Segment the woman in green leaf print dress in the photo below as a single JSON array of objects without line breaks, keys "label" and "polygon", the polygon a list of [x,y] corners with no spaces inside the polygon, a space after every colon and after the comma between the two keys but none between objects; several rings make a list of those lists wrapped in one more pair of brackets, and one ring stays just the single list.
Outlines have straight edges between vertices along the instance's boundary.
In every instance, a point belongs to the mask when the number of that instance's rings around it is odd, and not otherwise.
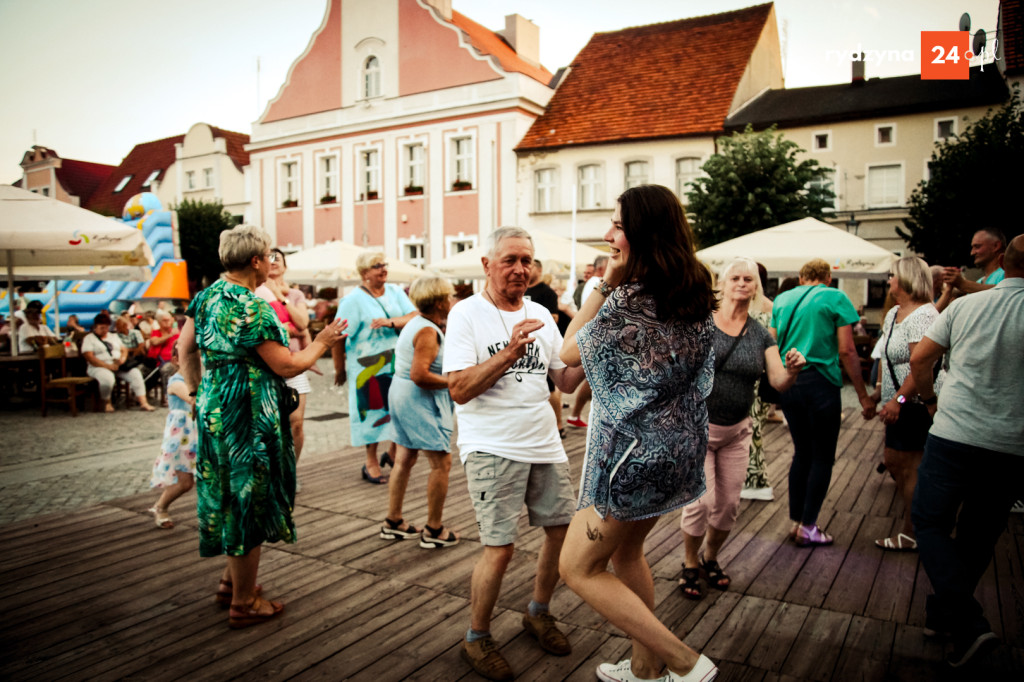
[{"label": "woman in green leaf print dress", "polygon": [[229,606],[229,627],[240,628],[266,621],[283,611],[283,604],[263,599],[256,581],[262,543],[296,540],[292,514],[295,490],[295,460],[288,415],[282,408],[289,392],[283,380],[307,370],[322,354],[343,339],[347,324],[341,319],[327,326],[305,350],[294,354],[289,351],[287,334],[271,306],[254,294],[254,289],[267,279],[271,257],[269,236],[257,227],[242,225],[220,234],[219,256],[226,271],[223,278],[198,294],[189,306],[179,342],[181,370],[190,391],[197,391],[196,403],[198,440],[196,483],[201,556],[228,555],[216,601],[222,606]]}]

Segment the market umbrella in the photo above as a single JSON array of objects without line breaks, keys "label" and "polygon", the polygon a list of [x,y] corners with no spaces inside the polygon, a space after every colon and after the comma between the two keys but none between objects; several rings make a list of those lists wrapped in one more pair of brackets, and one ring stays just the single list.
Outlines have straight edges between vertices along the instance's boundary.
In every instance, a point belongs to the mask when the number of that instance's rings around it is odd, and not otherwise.
[{"label": "market umbrella", "polygon": [[747,257],[763,264],[772,278],[796,275],[804,264],[814,258],[821,258],[831,264],[833,277],[856,278],[877,278],[887,273],[890,266],[898,257],[894,253],[822,221],[809,217],[748,234],[698,251],[696,256],[715,271],[719,270],[736,257]]},{"label": "market umbrella", "polygon": [[[330,285],[339,287],[343,284],[351,284],[361,281],[356,266],[357,259],[362,253],[378,251],[360,247],[340,241],[332,241],[297,252],[287,256],[287,271],[285,277],[287,281],[301,284]],[[396,259],[388,260],[388,281],[408,283],[425,274],[424,270]]]},{"label": "market umbrella", "polygon": [[[110,280],[109,274],[126,273],[121,268],[153,266],[153,255],[140,230],[67,203],[7,185],[0,185],[0,267],[7,271],[9,310],[15,310],[15,295],[13,283],[16,278],[72,277],[81,280],[81,272],[102,267],[115,268],[102,276]],[[17,354],[17,343],[12,341],[12,354]],[[26,268],[26,274],[20,273],[20,268]]]},{"label": "market umbrella", "polygon": [[[542,261],[544,272],[552,274],[557,277],[568,277],[574,252],[576,263],[592,263],[597,256],[608,254],[595,248],[538,230],[529,230],[534,246],[534,257]],[[478,246],[431,264],[430,268],[445,276],[458,279],[481,279],[485,277],[481,260],[486,254],[486,247]]]}]

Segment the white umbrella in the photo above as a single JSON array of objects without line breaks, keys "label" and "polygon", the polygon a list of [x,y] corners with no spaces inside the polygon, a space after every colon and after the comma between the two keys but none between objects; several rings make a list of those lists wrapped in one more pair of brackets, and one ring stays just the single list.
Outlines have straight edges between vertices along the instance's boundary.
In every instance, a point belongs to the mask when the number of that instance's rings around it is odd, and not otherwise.
[{"label": "white umbrella", "polygon": [[[287,256],[287,268],[285,279],[290,282],[305,284],[330,284],[336,286],[362,281],[356,267],[357,258],[363,253],[375,251],[339,241],[331,241]],[[425,274],[424,270],[398,260],[389,260],[388,281],[408,283]]]},{"label": "white umbrella", "polygon": [[[141,230],[75,206],[8,185],[0,185],[0,267],[6,269],[11,311],[15,309],[14,279],[23,277],[19,268],[37,268],[23,276],[75,276],[96,267],[144,267],[153,265],[153,256]],[[17,352],[16,336],[12,336],[12,354]]]},{"label": "white umbrella", "polygon": [[[592,263],[596,257],[607,254],[593,247],[578,243],[574,245],[573,241],[538,230],[529,230],[534,246],[534,257],[542,262],[545,273],[551,273],[556,276],[568,277],[574,254],[577,263]],[[430,264],[430,268],[445,276],[458,279],[481,279],[485,277],[481,260],[486,254],[486,247],[480,246],[462,252],[440,261]]]},{"label": "white umbrella", "polygon": [[772,277],[796,275],[805,263],[814,258],[820,258],[831,264],[833,276],[848,278],[876,278],[887,273],[891,263],[898,259],[894,253],[827,223],[809,217],[752,233],[697,251],[697,257],[711,268],[719,270],[736,257],[747,257],[763,264]]}]

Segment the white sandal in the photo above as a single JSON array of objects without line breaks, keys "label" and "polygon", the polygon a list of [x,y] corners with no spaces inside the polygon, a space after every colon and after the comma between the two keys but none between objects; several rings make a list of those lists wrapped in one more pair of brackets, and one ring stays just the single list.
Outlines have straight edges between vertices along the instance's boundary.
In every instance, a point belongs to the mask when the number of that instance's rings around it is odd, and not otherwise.
[{"label": "white sandal", "polygon": [[915,538],[900,532],[894,537],[889,537],[875,541],[876,546],[885,550],[907,552],[917,551],[918,546]]},{"label": "white sandal", "polygon": [[169,515],[166,508],[162,509],[154,505],[147,511],[153,514],[156,526],[161,529],[172,529],[174,525],[173,521]]}]

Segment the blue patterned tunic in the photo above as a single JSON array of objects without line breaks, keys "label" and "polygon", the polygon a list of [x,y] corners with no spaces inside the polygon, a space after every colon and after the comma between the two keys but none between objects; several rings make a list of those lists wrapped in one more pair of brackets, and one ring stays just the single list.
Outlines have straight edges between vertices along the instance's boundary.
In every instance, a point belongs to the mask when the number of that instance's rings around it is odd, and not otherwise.
[{"label": "blue patterned tunic", "polygon": [[710,316],[701,323],[663,322],[654,317],[654,299],[642,293],[642,285],[633,283],[616,288],[595,317],[576,333],[584,369],[593,392],[593,404],[578,509],[594,506],[601,518],[608,514],[619,521],[631,521],[661,515],[691,502],[705,493],[704,462],[708,438],[708,416],[705,400],[711,391],[714,373],[713,322]]}]

